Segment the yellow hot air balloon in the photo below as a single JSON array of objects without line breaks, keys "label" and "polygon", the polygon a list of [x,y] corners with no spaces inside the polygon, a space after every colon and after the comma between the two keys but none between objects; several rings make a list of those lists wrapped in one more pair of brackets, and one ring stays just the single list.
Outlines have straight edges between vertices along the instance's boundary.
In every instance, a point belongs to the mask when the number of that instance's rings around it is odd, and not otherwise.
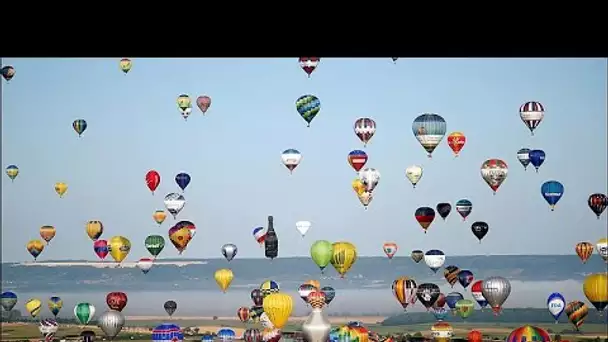
[{"label": "yellow hot air balloon", "polygon": [[58,195],[62,198],[64,194],[65,194],[68,188],[68,186],[66,183],[60,182],[56,182],[54,188],[55,190]]},{"label": "yellow hot air balloon", "polygon": [[41,236],[43,240],[47,242],[47,244],[54,238],[56,234],[56,230],[55,227],[47,225],[48,226],[42,226],[40,229],[40,236]]},{"label": "yellow hot air balloon", "polygon": [[153,218],[158,225],[160,225],[163,223],[167,216],[166,212],[162,210],[158,210],[154,212],[153,217]]},{"label": "yellow hot air balloon", "polygon": [[85,227],[87,235],[94,241],[98,240],[99,238],[102,234],[104,229],[103,225],[101,221],[93,220],[92,220],[87,223]]},{"label": "yellow hot air balloon", "polygon": [[587,276],[583,285],[583,290],[585,295],[591,304],[600,312],[604,310],[608,304],[608,273],[597,273]]},{"label": "yellow hot air balloon", "polygon": [[292,312],[293,308],[293,302],[292,297],[286,294],[282,293],[272,293],[264,298],[263,305],[264,311],[276,329],[282,329],[287,322]]},{"label": "yellow hot air balloon", "polygon": [[366,190],[366,188],[362,181],[358,178],[352,181],[352,186],[353,190],[357,193],[358,196],[362,195]]},{"label": "yellow hot air balloon", "polygon": [[312,279],[307,281],[303,284],[308,284],[312,285],[317,289],[321,289],[320,284],[321,283],[317,280],[312,280]]},{"label": "yellow hot air balloon", "polygon": [[127,58],[122,58],[119,64],[121,70],[126,74],[129,72],[132,66],[132,62],[131,60]]},{"label": "yellow hot air balloon", "polygon": [[31,240],[26,244],[26,248],[33,257],[35,261],[40,254],[41,254],[44,249],[45,245],[42,241],[38,240]]},{"label": "yellow hot air balloon", "polygon": [[330,262],[335,269],[341,276],[343,278],[344,276],[350,269],[357,259],[357,252],[355,246],[349,242],[336,242],[332,244],[333,250],[331,260]]},{"label": "yellow hot air balloon", "polygon": [[129,240],[122,236],[113,236],[108,242],[108,249],[110,254],[114,260],[118,263],[122,262],[126,258],[129,253],[131,248],[131,244]]},{"label": "yellow hot air balloon", "polygon": [[192,232],[188,227],[184,227],[172,232],[172,229],[169,230],[170,234],[169,235],[170,240],[180,254],[185,250],[188,244],[192,238]]},{"label": "yellow hot air balloon", "polygon": [[25,304],[25,308],[31,316],[35,318],[40,312],[42,307],[42,303],[41,300],[37,299],[33,298],[35,299],[29,299]]},{"label": "yellow hot air balloon", "polygon": [[215,280],[222,291],[225,293],[228,288],[230,285],[234,277],[233,272],[229,269],[220,269],[215,272],[214,276]]}]

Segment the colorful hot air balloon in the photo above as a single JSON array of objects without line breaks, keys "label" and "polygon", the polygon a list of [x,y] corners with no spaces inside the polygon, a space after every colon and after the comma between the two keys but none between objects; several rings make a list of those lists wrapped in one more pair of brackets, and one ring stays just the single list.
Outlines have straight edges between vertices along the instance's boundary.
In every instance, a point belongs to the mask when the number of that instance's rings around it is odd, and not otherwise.
[{"label": "colorful hot air balloon", "polygon": [[463,221],[465,221],[472,211],[472,203],[470,200],[466,199],[462,199],[456,202],[456,210],[460,215],[463,219]]},{"label": "colorful hot air balloon", "polygon": [[178,174],[175,177],[175,181],[182,191],[182,192],[186,190],[185,189],[189,184],[191,180],[191,178],[189,174],[183,172]]},{"label": "colorful hot air balloon", "polygon": [[460,270],[457,266],[451,265],[444,267],[444,277],[448,283],[453,289],[453,287],[458,281],[458,274]]},{"label": "colorful hot air balloon", "polygon": [[203,96],[199,96],[196,101],[197,105],[201,111],[204,116],[210,107],[211,103],[211,99],[210,97],[206,95],[201,95]]},{"label": "colorful hot air balloon", "polygon": [[66,183],[62,182],[56,182],[54,186],[55,191],[59,196],[61,199],[65,193],[66,193],[68,189],[68,185]]},{"label": "colorful hot air balloon", "polygon": [[415,263],[419,263],[424,257],[424,252],[420,250],[413,250],[411,253],[411,258]]},{"label": "colorful hot air balloon", "polygon": [[246,323],[250,318],[249,312],[249,308],[245,307],[240,307],[237,311],[237,316],[241,322]]},{"label": "colorful hot air balloon", "polygon": [[407,277],[401,277],[393,281],[392,288],[393,293],[398,302],[399,302],[405,311],[408,305],[414,305],[417,299],[416,293],[417,289],[417,285],[414,279],[411,279]]},{"label": "colorful hot air balloon", "polygon": [[131,70],[132,66],[132,62],[131,60],[127,58],[120,59],[119,66],[121,70],[125,75]]},{"label": "colorful hot air balloon", "polygon": [[458,274],[458,281],[465,291],[468,286],[473,282],[474,278],[474,277],[473,273],[469,270],[463,269]]},{"label": "colorful hot air balloon", "polygon": [[437,321],[443,321],[447,318],[448,314],[449,311],[443,307],[432,307],[430,310],[430,311],[433,315]]},{"label": "colorful hot air balloon", "polygon": [[96,241],[103,234],[104,228],[104,227],[101,221],[96,220],[92,220],[87,222],[85,226],[85,230],[87,234],[91,240]]},{"label": "colorful hot air balloon", "polygon": [[357,172],[358,172],[363,168],[366,163],[368,159],[368,155],[364,151],[360,150],[352,150],[348,155],[348,159],[347,157],[348,162],[353,169]]},{"label": "colorful hot air balloon", "polygon": [[608,262],[608,239],[606,238],[601,238],[596,244],[596,249],[598,253],[607,264]]},{"label": "colorful hot air balloon", "polygon": [[35,261],[40,254],[41,254],[44,249],[45,245],[42,241],[38,240],[30,240],[26,245],[26,247],[27,251],[31,254]]},{"label": "colorful hot air balloon", "polygon": [[192,106],[190,97],[186,94],[182,94],[178,96],[177,102],[178,108],[184,120],[188,120],[187,119],[190,114],[192,110]]},{"label": "colorful hot air balloon", "polygon": [[262,227],[257,227],[253,229],[252,233],[255,240],[259,243],[259,244],[261,248],[264,244],[266,233],[265,229]]},{"label": "colorful hot air balloon", "polygon": [[439,114],[430,114],[426,113],[419,116],[413,121],[412,128],[413,134],[423,147],[428,153],[429,158],[431,158],[433,152],[443,138],[446,132],[446,122]]},{"label": "colorful hot air balloon", "polygon": [[486,236],[489,230],[489,226],[486,222],[480,221],[475,221],[471,226],[471,230],[474,236],[478,238],[480,244],[482,239]]},{"label": "colorful hot air balloon", "polygon": [[302,159],[302,155],[301,154],[298,150],[294,149],[288,149],[284,151],[283,151],[281,155],[281,158],[282,162],[286,168],[290,171],[290,175],[300,163]]},{"label": "colorful hot air balloon", "polygon": [[544,329],[528,325],[526,325],[512,331],[505,341],[506,342],[528,342],[532,341],[545,342],[551,342],[552,340],[548,333]]},{"label": "colorful hot air balloon", "polygon": [[108,242],[105,240],[95,240],[93,244],[93,248],[96,255],[103,261],[108,254],[109,252]]},{"label": "colorful hot air balloon", "polygon": [[435,210],[429,207],[420,207],[418,208],[417,208],[414,215],[416,219],[424,231],[425,235],[426,234],[429,227],[433,221],[435,217]]},{"label": "colorful hot air balloon", "polygon": [[29,299],[24,305],[27,312],[34,318],[40,313],[42,306],[42,301],[38,299],[34,298],[35,299]]},{"label": "colorful hot air balloon", "polygon": [[165,323],[160,325],[156,327],[152,330],[152,341],[157,342],[183,342],[184,336],[182,329],[178,325],[174,324],[169,324]]},{"label": "colorful hot air balloon", "polygon": [[302,237],[303,239],[304,237],[311,226],[311,222],[309,221],[297,221],[296,224],[296,228]]},{"label": "colorful hot air balloon", "polygon": [[13,78],[16,72],[13,66],[5,66],[0,69],[0,72],[5,80],[8,82]]},{"label": "colorful hot air balloon", "polygon": [[307,127],[309,127],[312,121],[318,114],[321,108],[321,104],[319,99],[313,95],[304,95],[299,97],[296,101],[296,108],[301,117],[307,122]]},{"label": "colorful hot air balloon", "polygon": [[117,263],[121,263],[125,259],[129,253],[131,248],[131,244],[129,240],[122,236],[115,236],[109,239],[108,244],[109,253],[112,257]]},{"label": "colorful hot air balloon", "polygon": [[175,219],[176,217],[181,211],[184,208],[186,201],[183,195],[175,193],[171,193],[167,195],[166,195],[164,199],[164,203],[167,210],[174,218]]},{"label": "colorful hot air balloon", "polygon": [[154,264],[154,260],[149,258],[140,258],[136,265],[141,270],[143,274],[147,274],[153,266]]},{"label": "colorful hot air balloon", "polygon": [[126,307],[128,300],[128,299],[127,295],[123,292],[111,292],[107,294],[106,299],[106,303],[108,307],[112,310],[114,310],[120,312]]},{"label": "colorful hot air balloon", "polygon": [[230,244],[224,244],[221,248],[221,252],[224,257],[228,262],[232,261],[237,254],[238,252],[238,247],[234,244],[228,243]]},{"label": "colorful hot air balloon", "polygon": [[584,321],[588,314],[588,306],[584,303],[580,301],[570,301],[566,306],[564,311],[566,314],[569,320],[575,327],[577,331],[583,325]]},{"label": "colorful hot air balloon", "polygon": [[564,194],[564,186],[558,181],[551,180],[542,184],[541,189],[541,194],[549,205],[552,211],[554,212],[555,206]]},{"label": "colorful hot air balloon", "polygon": [[192,237],[191,231],[185,227],[179,228],[176,226],[170,228],[168,234],[170,240],[174,246],[178,251],[179,254],[181,255],[186,248],[190,241],[191,241]]},{"label": "colorful hot air balloon", "polygon": [[41,238],[47,243],[47,246],[54,237],[55,237],[56,233],[56,228],[52,226],[48,225],[40,227],[40,234]]},{"label": "colorful hot air balloon", "polygon": [[311,74],[315,69],[316,69],[320,61],[320,58],[316,57],[300,57],[299,60],[299,64],[302,69],[307,73],[308,77],[309,79]]},{"label": "colorful hot air balloon", "polygon": [[150,235],[145,238],[144,244],[149,253],[155,258],[161,253],[165,246],[165,240],[162,236],[158,235]]},{"label": "colorful hot air balloon", "polygon": [[451,211],[451,204],[447,203],[438,203],[436,207],[436,210],[437,212],[444,221],[450,213]]},{"label": "colorful hot air balloon", "polygon": [[336,242],[332,244],[332,257],[330,262],[336,271],[340,274],[341,278],[344,278],[345,275],[355,263],[357,259],[357,252],[356,248],[352,243],[348,242]]},{"label": "colorful hot air balloon", "polygon": [[357,194],[357,196],[359,200],[364,207],[365,210],[367,210],[369,205],[373,199],[373,195],[372,193],[368,191],[364,191],[363,193],[359,194]]},{"label": "colorful hot air balloon", "polygon": [[[262,342],[262,337],[261,333],[258,329],[254,328],[249,328],[244,331],[243,335],[243,339],[247,342]],[[213,340],[212,338],[209,342],[210,342],[214,341]],[[202,340],[205,342],[208,342],[206,341]]]},{"label": "colorful hot air balloon", "polygon": [[441,293],[439,288],[436,284],[428,283],[425,283],[418,285],[416,295],[418,299],[425,307],[428,311],[432,307],[439,297]]},{"label": "colorful hot air balloon", "polygon": [[423,168],[417,165],[413,165],[406,168],[405,173],[406,173],[406,177],[412,184],[414,189],[416,186],[422,177],[423,175]]},{"label": "colorful hot air balloon", "polygon": [[542,150],[535,150],[537,149],[529,151],[529,159],[530,163],[534,166],[537,173],[540,167],[544,162],[546,156],[544,151]]},{"label": "colorful hot air balloon", "polygon": [[367,118],[358,118],[354,124],[353,129],[358,138],[364,143],[365,147],[374,135],[376,131],[376,123],[373,119]]},{"label": "colorful hot air balloon", "polygon": [[527,167],[530,163],[530,156],[529,158],[530,149],[526,148],[522,148],[517,152],[517,156],[518,160],[524,167],[525,170],[527,170]]},{"label": "colorful hot air balloon", "polygon": [[319,240],[314,242],[311,246],[310,251],[311,258],[315,264],[319,267],[323,274],[325,269],[330,263],[333,255],[333,246],[331,242],[324,240]]},{"label": "colorful hot air balloon", "polygon": [[554,318],[556,323],[558,323],[559,317],[564,311],[566,305],[565,298],[559,293],[553,293],[548,296],[547,302],[547,307],[550,313]]},{"label": "colorful hot air balloon", "polygon": [[51,296],[53,297],[50,297],[47,304],[50,312],[55,316],[55,319],[63,306],[63,300],[59,297],[55,296]]},{"label": "colorful hot air balloon", "polygon": [[460,152],[464,146],[466,142],[466,136],[461,132],[453,132],[448,135],[447,140],[449,147],[451,148],[454,153],[456,157],[458,157]]},{"label": "colorful hot air balloon", "polygon": [[78,135],[80,137],[84,132],[87,128],[87,126],[88,126],[86,121],[82,119],[78,119],[73,121],[72,126],[74,130]]},{"label": "colorful hot air balloon", "polygon": [[524,123],[529,129],[532,135],[534,135],[534,131],[542,121],[544,117],[544,106],[539,102],[530,101],[525,103],[521,106],[519,110],[521,119]]},{"label": "colorful hot air balloon", "polygon": [[510,282],[506,279],[502,277],[496,276],[485,278],[482,284],[482,293],[484,297],[487,301],[496,315],[502,310],[502,306],[509,296],[511,291],[511,287]]},{"label": "colorful hot air balloon", "polygon": [[165,302],[163,306],[168,315],[171,317],[177,309],[177,304],[176,302],[172,300],[169,300]]},{"label": "colorful hot air balloon", "polygon": [[445,322],[436,322],[431,328],[431,337],[432,335],[434,341],[437,342],[446,342],[450,341],[453,335],[453,329],[451,325],[449,323]]},{"label": "colorful hot air balloon", "polygon": [[468,318],[474,311],[474,302],[470,300],[466,299],[460,299],[456,304],[456,311],[461,318],[464,319]]},{"label": "colorful hot air balloon", "polygon": [[603,212],[608,206],[608,197],[604,194],[599,193],[595,193],[591,195],[590,194],[588,201],[588,205],[591,210],[595,213],[598,219],[600,219],[600,217]]},{"label": "colorful hot air balloon", "polygon": [[426,252],[424,256],[424,260],[427,266],[435,273],[436,273],[438,269],[442,267],[445,262],[445,254],[440,250],[434,249]]},{"label": "colorful hot air balloon", "polygon": [[591,256],[593,252],[594,247],[592,246],[594,245],[589,242],[580,242],[575,245],[575,250],[577,254],[583,263],[584,264]]},{"label": "colorful hot air balloon", "polygon": [[306,303],[308,303],[308,297],[311,292],[316,291],[319,289],[312,284],[304,283],[299,286],[298,290],[298,294],[299,294],[301,299]]},{"label": "colorful hot air balloon", "polygon": [[499,159],[489,159],[484,162],[481,167],[481,175],[485,182],[489,185],[493,191],[494,195],[498,189],[507,177],[508,173],[508,168],[507,164],[503,161]]},{"label": "colorful hot air balloon", "polygon": [[13,181],[18,176],[19,172],[19,168],[15,165],[9,165],[8,167],[7,165],[6,172],[7,176]]},{"label": "colorful hot air balloon", "polygon": [[0,296],[0,304],[5,311],[10,312],[18,302],[18,298],[16,294],[14,292],[10,291],[5,291],[7,292],[3,292]]},{"label": "colorful hot air balloon", "polygon": [[95,306],[89,303],[83,302],[85,303],[80,303],[75,306],[74,309],[74,314],[78,320],[82,325],[86,325],[91,321],[95,314],[96,310]]},{"label": "colorful hot air balloon", "polygon": [[598,311],[598,312],[602,312],[608,305],[608,273],[604,272],[605,273],[598,273],[592,274],[586,277],[583,286],[583,291],[585,295],[589,301]]},{"label": "colorful hot air balloon", "polygon": [[398,249],[398,245],[396,243],[392,242],[387,242],[383,244],[383,250],[389,259],[390,261],[396,253]]},{"label": "colorful hot air balloon", "polygon": [[229,269],[223,268],[225,269],[220,269],[215,272],[214,277],[215,280],[218,285],[222,291],[223,292],[225,293],[229,287],[234,277],[234,276],[233,272]]},{"label": "colorful hot air balloon", "polygon": [[276,329],[282,329],[288,321],[293,309],[293,302],[292,297],[288,295],[283,293],[274,293],[265,297],[263,304],[264,311]]},{"label": "colorful hot air balloon", "polygon": [[160,175],[157,171],[153,170],[151,170],[146,173],[145,178],[146,184],[149,189],[152,192],[153,196],[156,189],[157,189],[160,184],[161,178],[160,179]]},{"label": "colorful hot air balloon", "polygon": [[471,294],[472,296],[481,308],[483,310],[488,304],[488,303],[484,296],[482,291],[483,287],[483,280],[476,280],[471,286]]}]

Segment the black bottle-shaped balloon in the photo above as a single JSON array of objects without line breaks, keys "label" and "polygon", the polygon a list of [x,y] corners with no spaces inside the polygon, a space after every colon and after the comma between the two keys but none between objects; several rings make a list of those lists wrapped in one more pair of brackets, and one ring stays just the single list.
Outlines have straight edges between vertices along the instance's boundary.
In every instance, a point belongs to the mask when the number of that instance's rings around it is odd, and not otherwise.
[{"label": "black bottle-shaped balloon", "polygon": [[277,235],[274,229],[273,222],[273,216],[268,216],[268,227],[264,242],[265,242],[265,254],[266,258],[275,259],[278,255],[278,240]]}]

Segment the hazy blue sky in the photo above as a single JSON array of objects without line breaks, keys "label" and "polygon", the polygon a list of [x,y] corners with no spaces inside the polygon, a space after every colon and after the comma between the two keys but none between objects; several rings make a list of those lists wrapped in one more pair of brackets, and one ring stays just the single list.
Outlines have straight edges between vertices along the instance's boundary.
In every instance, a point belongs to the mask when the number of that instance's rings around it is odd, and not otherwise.
[{"label": "hazy blue sky", "polygon": [[[408,254],[413,249],[442,249],[447,255],[491,254],[570,254],[576,241],[596,241],[606,234],[606,213],[599,222],[586,205],[589,193],[607,191],[606,60],[514,59],[400,59],[395,66],[390,59],[323,59],[310,80],[293,59],[134,59],[132,71],[126,76],[119,70],[118,59],[4,59],[3,64],[14,65],[17,74],[9,84],[2,80],[2,165],[17,164],[21,172],[13,184],[5,175],[2,181],[2,257],[4,261],[32,259],[24,247],[42,225],[54,225],[59,232],[39,259],[96,258],[84,229],[87,220],[100,219],[106,228],[103,238],[121,234],[132,240],[131,261],[147,255],[142,241],[149,233],[165,234],[175,221],[171,217],[159,228],[150,217],[156,209],[163,209],[163,195],[179,190],[173,177],[182,170],[193,177],[185,193],[187,205],[177,218],[192,220],[199,230],[183,257],[220,257],[220,245],[229,242],[239,245],[239,257],[261,257],[263,253],[251,236],[252,227],[266,224],[266,215],[273,215],[280,242],[279,256],[308,255],[310,243],[318,239],[348,240],[357,245],[360,255],[381,255],[383,241],[392,240],[400,245],[399,255]],[[364,211],[350,186],[355,174],[345,159],[349,151],[363,147],[351,128],[358,117],[372,117],[379,126],[366,150],[370,157],[367,166],[377,168],[382,176],[368,211]],[[424,112],[435,112],[445,117],[449,131],[464,131],[468,140],[459,158],[454,158],[444,138],[430,160],[411,132],[412,119]],[[416,207],[470,198],[475,208],[465,224],[454,211],[445,223],[438,217],[425,235],[413,216]],[[495,197],[480,176],[480,163],[489,158],[501,158],[509,164],[509,175]],[[196,107],[186,123],[175,106],[178,94],[210,95],[214,102],[204,118]],[[519,106],[530,99],[545,104],[546,115],[533,138],[519,117]],[[315,94],[323,106],[309,129],[295,110],[295,100],[302,94]],[[543,148],[548,156],[538,175],[530,167],[526,173],[515,157],[521,147]],[[540,194],[540,184],[554,178],[565,184],[565,194],[553,213]],[[304,158],[292,176],[280,161],[281,151],[296,147]],[[405,177],[404,168],[413,164],[424,165],[424,176],[415,191]],[[156,195],[152,197],[143,180],[146,171],[156,168],[163,178]],[[488,221],[491,230],[480,246],[469,228],[475,220]],[[90,125],[80,140],[71,127],[73,119],[84,118]],[[311,220],[314,225],[303,240],[294,227],[297,220]],[[52,188],[57,181],[68,182],[69,190],[61,200]],[[164,258],[178,255],[170,243],[163,253]]]}]

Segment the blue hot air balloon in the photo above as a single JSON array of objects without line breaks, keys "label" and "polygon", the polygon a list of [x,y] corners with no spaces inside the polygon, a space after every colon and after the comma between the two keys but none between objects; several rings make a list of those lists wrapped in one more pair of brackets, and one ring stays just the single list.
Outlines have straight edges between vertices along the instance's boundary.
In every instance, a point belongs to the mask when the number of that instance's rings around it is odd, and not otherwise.
[{"label": "blue hot air balloon", "polygon": [[448,314],[448,311],[443,307],[438,307],[436,308],[432,308],[431,311],[437,321],[444,321]]},{"label": "blue hot air balloon", "polygon": [[561,314],[564,312],[566,303],[564,297],[559,293],[553,293],[551,294],[550,294],[547,300],[547,306],[549,311],[554,318],[557,324]]},{"label": "blue hot air balloon", "polygon": [[181,189],[183,192],[185,189],[189,184],[191,180],[191,178],[189,174],[185,173],[180,173],[175,176],[175,180],[177,184]]},{"label": "blue hot air balloon", "polygon": [[172,342],[180,342],[184,340],[184,335],[179,326],[174,324],[161,324],[154,329],[152,333],[152,340],[155,342],[161,342],[165,341]]},{"label": "blue hot air balloon", "polygon": [[552,212],[554,210],[555,206],[560,200],[564,193],[564,186],[559,182],[554,180],[550,180],[542,184],[541,189],[541,193],[544,198],[550,206]]},{"label": "blue hot air balloon", "polygon": [[471,284],[474,279],[474,277],[473,273],[469,270],[463,269],[457,274],[458,281],[462,287],[466,290],[467,287]]},{"label": "blue hot air balloon", "polygon": [[461,293],[457,292],[449,292],[445,297],[445,299],[446,303],[451,310],[454,311],[456,310],[456,303],[460,300],[464,299],[463,295]]},{"label": "blue hot air balloon", "polygon": [[543,163],[545,159],[545,152],[542,150],[538,150],[534,149],[536,150],[531,150],[529,153],[529,160],[531,164],[535,167],[537,173],[539,168]]},{"label": "blue hot air balloon", "polygon": [[236,335],[235,331],[233,329],[227,328],[223,328],[218,330],[216,335],[221,340],[219,341],[226,342],[232,341],[235,339]]},{"label": "blue hot air balloon", "polygon": [[201,341],[204,342],[213,342],[214,340],[214,339],[213,335],[209,334],[203,334],[201,338]]},{"label": "blue hot air balloon", "polygon": [[429,158],[431,157],[433,152],[442,140],[446,132],[446,122],[440,115],[431,113],[426,113],[417,117],[412,124],[412,130],[414,135],[419,142],[428,153]]},{"label": "blue hot air balloon", "polygon": [[0,296],[0,304],[4,309],[6,312],[11,311],[17,303],[18,299],[17,295],[13,292],[9,291],[5,292],[3,292]]}]

